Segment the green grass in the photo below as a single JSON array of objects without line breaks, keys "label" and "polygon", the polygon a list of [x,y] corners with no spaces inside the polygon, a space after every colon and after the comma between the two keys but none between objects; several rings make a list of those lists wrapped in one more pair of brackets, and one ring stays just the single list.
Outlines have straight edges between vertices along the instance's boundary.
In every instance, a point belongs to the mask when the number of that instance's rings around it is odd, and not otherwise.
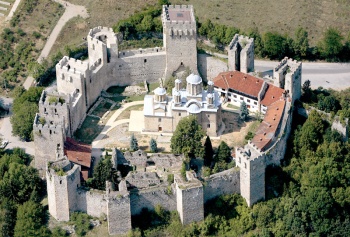
[{"label": "green grass", "polygon": [[92,113],[92,114],[97,116],[100,117],[101,117],[111,108],[112,104],[108,102],[104,101],[102,101]]},{"label": "green grass", "polygon": [[227,107],[230,108],[238,110],[240,109],[240,107],[233,105],[229,103],[228,102]]},{"label": "green grass", "polygon": [[98,123],[99,121],[100,120],[94,117],[87,116],[82,125],[75,133],[74,135],[75,139],[84,143],[91,144],[94,139],[98,136],[103,129],[104,125],[99,125]]}]

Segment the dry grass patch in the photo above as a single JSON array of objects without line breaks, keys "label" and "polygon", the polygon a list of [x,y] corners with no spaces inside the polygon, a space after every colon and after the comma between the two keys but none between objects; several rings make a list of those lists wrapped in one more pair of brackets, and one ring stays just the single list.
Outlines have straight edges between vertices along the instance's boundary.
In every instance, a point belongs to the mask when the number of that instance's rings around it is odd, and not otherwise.
[{"label": "dry grass patch", "polygon": [[132,110],[141,111],[142,111],[144,106],[142,105],[136,105],[132,106],[126,109],[117,117],[116,122],[117,120],[126,119],[130,119],[130,115]]},{"label": "dry grass patch", "polygon": [[69,2],[77,5],[81,5],[86,7],[90,16],[87,20],[80,17],[74,18],[68,22],[62,30],[49,55],[54,55],[59,49],[63,52],[65,45],[75,46],[79,45],[84,42],[83,38],[87,36],[89,29],[95,27],[100,26],[104,26],[111,27],[116,24],[119,20],[124,19],[148,5],[152,5],[156,4],[159,0],[145,0],[141,1],[137,0],[105,0],[101,1],[91,0],[69,0]]}]

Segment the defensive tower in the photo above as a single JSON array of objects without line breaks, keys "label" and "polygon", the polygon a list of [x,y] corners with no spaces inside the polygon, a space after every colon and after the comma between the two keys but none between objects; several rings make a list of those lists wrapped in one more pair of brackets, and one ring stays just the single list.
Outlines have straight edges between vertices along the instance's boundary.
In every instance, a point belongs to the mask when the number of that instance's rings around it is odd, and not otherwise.
[{"label": "defensive tower", "polygon": [[173,72],[177,71],[181,66],[188,67],[193,73],[198,74],[197,67],[197,50],[196,46],[197,34],[196,23],[193,8],[193,6],[183,5],[172,5],[168,6],[163,6],[163,13],[162,17],[163,25],[163,38],[164,46],[166,50],[166,64],[165,75],[166,77],[170,76]]},{"label": "defensive tower", "polygon": [[232,40],[229,45],[228,52],[228,61],[229,71],[240,71],[244,73],[248,73],[254,71],[254,39],[241,35],[236,34]]}]

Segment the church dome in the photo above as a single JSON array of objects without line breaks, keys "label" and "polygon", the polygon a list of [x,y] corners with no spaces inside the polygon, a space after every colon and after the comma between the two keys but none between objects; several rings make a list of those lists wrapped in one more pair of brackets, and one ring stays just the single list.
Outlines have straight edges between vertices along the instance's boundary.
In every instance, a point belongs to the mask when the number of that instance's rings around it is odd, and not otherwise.
[{"label": "church dome", "polygon": [[202,79],[199,75],[191,74],[186,78],[186,82],[192,84],[198,84],[202,83]]},{"label": "church dome", "polygon": [[161,87],[159,87],[155,89],[154,92],[156,95],[165,95],[166,93],[166,92],[165,88]]},{"label": "church dome", "polygon": [[214,84],[214,82],[210,80],[208,82],[208,86],[213,86]]},{"label": "church dome", "polygon": [[181,83],[181,80],[180,79],[176,79],[175,82],[176,83]]},{"label": "church dome", "polygon": [[195,103],[192,103],[187,109],[188,112],[192,114],[196,114],[201,112],[201,110],[199,106]]}]

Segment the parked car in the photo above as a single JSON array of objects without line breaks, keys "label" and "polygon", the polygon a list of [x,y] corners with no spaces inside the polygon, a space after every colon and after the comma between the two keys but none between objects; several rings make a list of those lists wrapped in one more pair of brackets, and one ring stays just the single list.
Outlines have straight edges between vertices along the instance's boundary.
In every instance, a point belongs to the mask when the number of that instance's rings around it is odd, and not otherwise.
[{"label": "parked car", "polygon": [[6,140],[5,140],[1,142],[0,149],[4,149],[7,145],[9,142]]}]

